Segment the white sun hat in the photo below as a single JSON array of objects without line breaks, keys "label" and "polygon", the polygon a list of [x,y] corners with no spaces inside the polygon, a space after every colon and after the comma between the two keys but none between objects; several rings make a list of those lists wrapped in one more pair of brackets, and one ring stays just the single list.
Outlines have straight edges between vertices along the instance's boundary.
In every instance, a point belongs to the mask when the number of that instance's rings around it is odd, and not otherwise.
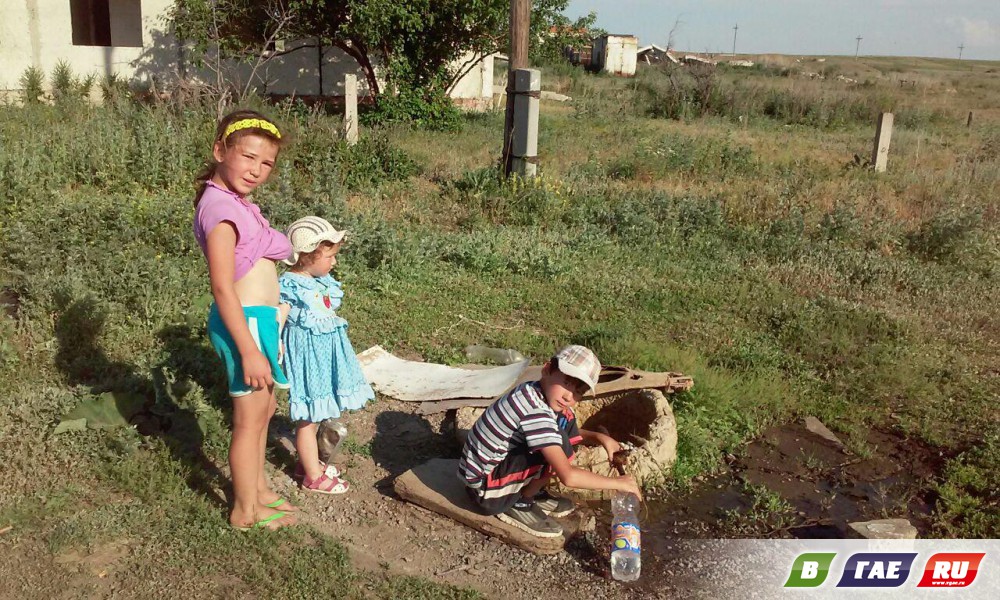
[{"label": "white sun hat", "polygon": [[297,220],[288,228],[287,235],[293,250],[291,257],[282,261],[291,266],[296,264],[301,254],[306,254],[315,250],[322,242],[327,241],[335,244],[341,242],[348,232],[344,230],[337,230],[333,225],[323,218],[315,216],[309,216]]}]

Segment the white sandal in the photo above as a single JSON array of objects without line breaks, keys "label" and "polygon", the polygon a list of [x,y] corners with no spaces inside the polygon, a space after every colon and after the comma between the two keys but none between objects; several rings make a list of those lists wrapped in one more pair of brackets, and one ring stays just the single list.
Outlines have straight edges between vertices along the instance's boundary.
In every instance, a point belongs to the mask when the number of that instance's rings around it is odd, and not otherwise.
[{"label": "white sandal", "polygon": [[302,485],[303,490],[319,493],[330,494],[342,494],[347,492],[350,486],[348,482],[338,477],[333,477],[323,474],[318,478],[311,481],[304,479]]}]

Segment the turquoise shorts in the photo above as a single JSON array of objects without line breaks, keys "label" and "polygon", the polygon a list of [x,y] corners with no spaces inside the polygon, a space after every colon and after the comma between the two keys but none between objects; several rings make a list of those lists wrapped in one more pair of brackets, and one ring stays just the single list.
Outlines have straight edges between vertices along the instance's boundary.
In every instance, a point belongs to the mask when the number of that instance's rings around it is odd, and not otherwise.
[{"label": "turquoise shorts", "polygon": [[[286,389],[290,387],[288,381],[279,364],[279,324],[277,307],[267,306],[243,306],[243,310],[249,330],[257,346],[270,364],[275,388]],[[225,364],[228,380],[230,395],[234,397],[249,395],[255,390],[244,383],[244,376],[241,357],[234,341],[223,321],[215,303],[211,305],[208,323],[208,332],[211,343],[216,352]]]}]

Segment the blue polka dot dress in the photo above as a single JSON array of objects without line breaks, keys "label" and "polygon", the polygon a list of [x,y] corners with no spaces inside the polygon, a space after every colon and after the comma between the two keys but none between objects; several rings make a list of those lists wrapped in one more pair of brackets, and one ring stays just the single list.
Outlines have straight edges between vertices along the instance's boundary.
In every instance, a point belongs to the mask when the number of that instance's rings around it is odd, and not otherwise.
[{"label": "blue polka dot dress", "polygon": [[343,411],[359,409],[376,396],[365,378],[347,334],[348,322],[336,314],[344,295],[340,283],[328,275],[318,277],[288,272],[280,276],[280,302],[291,307],[282,335],[284,346],[284,369],[291,385],[289,399],[291,420],[316,422],[340,416]]}]

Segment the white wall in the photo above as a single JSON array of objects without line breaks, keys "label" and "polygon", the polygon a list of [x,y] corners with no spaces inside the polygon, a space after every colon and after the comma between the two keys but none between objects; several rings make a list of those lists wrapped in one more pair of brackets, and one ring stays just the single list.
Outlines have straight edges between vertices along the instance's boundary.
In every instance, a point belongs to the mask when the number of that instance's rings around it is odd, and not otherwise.
[{"label": "white wall", "polygon": [[[450,92],[451,97],[459,99],[492,99],[493,91],[494,56],[490,55],[481,59],[461,78],[454,84]],[[458,66],[464,65],[474,56],[470,53],[455,62]]]},{"label": "white wall", "polygon": [[[334,47],[324,47],[321,68],[319,48],[302,46],[311,42],[285,42],[285,50],[300,49],[264,62],[257,68],[249,64],[229,63],[224,69],[228,83],[242,89],[249,87],[263,93],[300,96],[343,96],[345,74],[357,75],[359,96],[369,96],[369,87],[365,72],[355,60],[341,49]],[[209,68],[195,69],[189,65],[186,70],[186,77],[209,84],[215,83],[218,77],[215,71]],[[141,68],[146,71],[171,73],[172,69],[163,69],[159,63],[155,68],[147,66]],[[376,67],[376,75],[380,88],[384,85]],[[177,50],[172,50],[165,59],[170,60]],[[320,73],[322,69],[322,91]]]},{"label": "white wall", "polygon": [[[635,75],[636,69],[638,40],[633,36],[606,36],[601,38],[600,51],[602,58],[602,70],[614,74],[629,76]],[[599,44],[595,43],[594,49],[596,53]]]},{"label": "white wall", "polygon": [[[73,46],[72,41],[72,25],[68,0],[1,0],[0,5],[0,90],[17,89],[20,76],[29,66],[39,68],[48,76],[59,61],[65,61],[77,75],[93,73],[100,75],[115,73],[130,76],[135,72],[134,62],[143,54],[143,48],[120,46],[103,47],[91,46]],[[141,0],[141,43],[149,48],[159,32],[161,17],[174,0]],[[127,43],[136,43],[136,32],[126,30],[130,15],[134,19],[137,0],[111,0],[112,22],[112,39],[122,39]]]},{"label": "white wall", "polygon": [[[147,80],[152,77],[171,82],[181,68],[180,52],[175,40],[165,32],[165,15],[174,0],[110,0],[112,44],[124,44],[107,47],[73,46],[70,0],[0,0],[0,91],[19,89],[18,80],[26,69],[33,66],[42,70],[47,78],[60,60],[67,62],[75,74],[115,74]],[[365,73],[352,57],[337,48],[325,48],[321,68],[317,48],[306,48],[274,59],[253,74],[252,86],[268,93],[296,95],[343,95],[344,75],[352,73],[358,76],[359,95],[369,95]],[[453,86],[452,97],[463,99],[492,99],[493,57],[488,57]],[[231,70],[234,80],[228,81],[242,88],[251,80],[252,67],[240,65]],[[211,83],[217,78],[214,72],[203,69],[198,71],[185,64],[185,74]],[[123,45],[140,42],[134,24],[140,16],[142,25],[141,48]],[[288,41],[285,50],[294,48],[295,43]],[[322,90],[319,82],[322,67]]]}]

